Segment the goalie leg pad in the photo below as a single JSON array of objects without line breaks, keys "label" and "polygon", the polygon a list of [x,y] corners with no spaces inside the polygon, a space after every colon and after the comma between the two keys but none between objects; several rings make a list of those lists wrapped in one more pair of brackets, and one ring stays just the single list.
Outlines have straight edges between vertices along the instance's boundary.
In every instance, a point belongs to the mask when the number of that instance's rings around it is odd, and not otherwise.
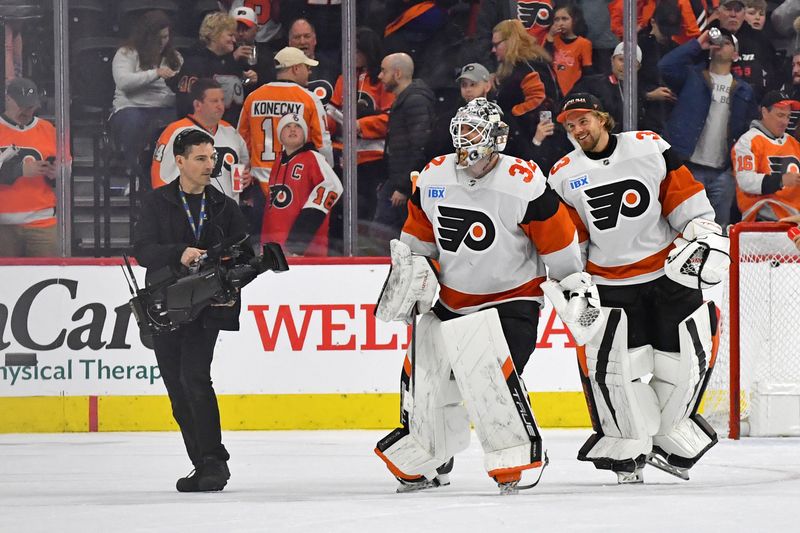
[{"label": "goalie leg pad", "polygon": [[[401,380],[401,418],[404,427],[394,430],[377,444],[375,452],[384,461],[391,472],[400,479],[413,479],[422,476],[432,480],[437,474],[436,469],[448,461],[452,456],[468,447],[470,435],[469,419],[456,383],[451,377],[450,364],[444,354],[440,320],[432,313],[425,313],[417,325],[414,369],[415,375],[411,376],[411,364],[407,357]],[[410,389],[410,379],[414,382]]]},{"label": "goalie leg pad", "polygon": [[716,309],[712,302],[707,302],[680,323],[678,328],[680,352],[674,353],[657,350],[655,354],[654,374],[651,384],[658,397],[661,411],[661,421],[658,434],[654,438],[654,448],[672,465],[687,468],[691,467],[701,456],[717,442],[717,435],[697,411],[713,367],[716,349],[717,321]]},{"label": "goalie leg pad", "polygon": [[519,479],[519,473],[523,470],[540,466],[542,460],[541,437],[532,411],[527,393],[515,369],[496,309],[489,309],[442,323],[442,331],[452,369],[485,453],[485,467],[490,476],[498,480]]},{"label": "goalie leg pad", "polygon": [[577,459],[594,462],[597,468],[631,472],[643,464],[644,458],[652,449],[652,436],[657,433],[660,421],[660,412],[656,395],[648,385],[641,382],[641,378],[653,371],[653,349],[648,345],[629,350],[627,346],[627,317],[622,309],[607,309],[604,328],[584,349],[588,384],[585,388],[587,400],[595,418],[595,434],[583,445]]}]

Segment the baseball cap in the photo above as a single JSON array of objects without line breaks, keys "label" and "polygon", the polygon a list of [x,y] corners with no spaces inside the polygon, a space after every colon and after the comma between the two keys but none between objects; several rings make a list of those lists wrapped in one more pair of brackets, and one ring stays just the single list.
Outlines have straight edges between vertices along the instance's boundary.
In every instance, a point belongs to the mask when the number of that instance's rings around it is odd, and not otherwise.
[{"label": "baseball cap", "polygon": [[238,22],[246,25],[251,28],[257,25],[257,17],[255,12],[252,8],[246,7],[239,7],[231,10],[230,15]]},{"label": "baseball cap", "polygon": [[301,64],[305,64],[309,66],[317,66],[320,62],[309,58],[298,48],[286,46],[275,54],[275,66],[280,69],[287,68]]},{"label": "baseball cap", "polygon": [[593,111],[605,112],[605,111],[600,100],[595,96],[589,93],[575,93],[565,100],[557,119],[558,123],[563,123],[571,112],[576,111],[586,112]]},{"label": "baseball cap", "polygon": [[[624,43],[620,42],[615,48],[611,57],[619,55],[624,55]],[[636,49],[636,53],[637,60],[640,64],[642,60],[642,52],[639,46],[637,44]]]},{"label": "baseball cap", "polygon": [[743,0],[721,0],[719,3],[719,7],[724,6],[730,4],[739,4],[742,8],[746,7]]},{"label": "baseball cap", "polygon": [[14,100],[17,105],[23,108],[38,106],[40,102],[39,98],[38,89],[34,82],[26,78],[15,78],[6,83],[6,94]]},{"label": "baseball cap", "polygon": [[489,81],[490,77],[489,71],[482,65],[478,63],[470,63],[463,66],[458,77],[456,78],[456,82],[459,82],[462,78],[476,82],[485,81]]},{"label": "baseball cap", "polygon": [[768,108],[775,105],[784,107],[788,107],[793,110],[800,110],[800,102],[791,98],[785,92],[774,90],[766,93],[761,102],[761,106]]},{"label": "baseball cap", "polygon": [[278,135],[279,137],[283,128],[289,124],[293,123],[299,125],[303,131],[304,135],[304,139],[308,139],[308,127],[304,119],[301,115],[295,113],[291,113],[283,116],[280,120],[277,127]]}]

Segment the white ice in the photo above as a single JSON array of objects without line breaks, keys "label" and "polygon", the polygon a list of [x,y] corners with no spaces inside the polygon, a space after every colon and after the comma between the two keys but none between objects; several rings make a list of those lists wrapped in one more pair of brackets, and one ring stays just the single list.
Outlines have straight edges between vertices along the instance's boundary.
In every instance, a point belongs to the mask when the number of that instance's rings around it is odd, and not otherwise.
[{"label": "white ice", "polygon": [[174,490],[175,480],[190,470],[178,433],[124,433],[0,435],[0,532],[106,531],[273,532],[513,532],[624,531],[638,532],[780,532],[798,531],[800,508],[800,439],[750,439],[720,441],[692,471],[687,483],[648,467],[643,486],[616,486],[614,475],[575,460],[577,450],[589,434],[589,430],[546,430],[542,433],[551,461],[539,486],[514,496],[501,496],[482,468],[482,453],[474,435],[471,447],[457,456],[451,486],[412,494],[394,494],[396,483],[371,450],[384,431],[225,432],[224,440],[232,456],[230,482],[222,493],[180,494]]}]

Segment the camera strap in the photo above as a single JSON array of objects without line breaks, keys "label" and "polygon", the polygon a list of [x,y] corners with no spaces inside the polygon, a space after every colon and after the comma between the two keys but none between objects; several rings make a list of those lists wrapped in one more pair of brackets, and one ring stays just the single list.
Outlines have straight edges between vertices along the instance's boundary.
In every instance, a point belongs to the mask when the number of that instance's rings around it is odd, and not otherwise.
[{"label": "camera strap", "polygon": [[204,225],[206,204],[206,196],[205,189],[203,192],[200,205],[199,217],[199,222],[195,223],[194,217],[193,217],[184,192],[179,185],[178,189],[182,204],[195,237],[195,241],[199,243],[201,233]]}]

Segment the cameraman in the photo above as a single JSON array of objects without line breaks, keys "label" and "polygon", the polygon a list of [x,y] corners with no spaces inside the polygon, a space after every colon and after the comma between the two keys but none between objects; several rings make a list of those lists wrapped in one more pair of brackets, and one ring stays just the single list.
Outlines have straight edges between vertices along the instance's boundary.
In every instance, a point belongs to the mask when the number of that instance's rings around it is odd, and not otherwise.
[{"label": "cameraman", "polygon": [[[180,176],[170,183],[149,193],[142,202],[142,210],[135,227],[134,251],[137,262],[147,269],[147,283],[151,284],[157,271],[167,266],[178,278],[186,275],[189,267],[198,262],[205,251],[229,237],[247,234],[246,222],[236,203],[209,184],[216,161],[214,141],[206,132],[188,128],[176,137],[172,148]],[[176,482],[178,492],[222,491],[230,476],[227,462],[230,456],[222,443],[219,410],[210,374],[214,348],[220,330],[239,330],[240,303],[238,298],[231,302],[206,308],[198,318],[174,331],[152,337],[155,354],[171,403],[174,417],[180,428],[188,454],[194,466],[194,472]],[[250,255],[244,259],[253,258],[252,250],[244,250]]]}]

